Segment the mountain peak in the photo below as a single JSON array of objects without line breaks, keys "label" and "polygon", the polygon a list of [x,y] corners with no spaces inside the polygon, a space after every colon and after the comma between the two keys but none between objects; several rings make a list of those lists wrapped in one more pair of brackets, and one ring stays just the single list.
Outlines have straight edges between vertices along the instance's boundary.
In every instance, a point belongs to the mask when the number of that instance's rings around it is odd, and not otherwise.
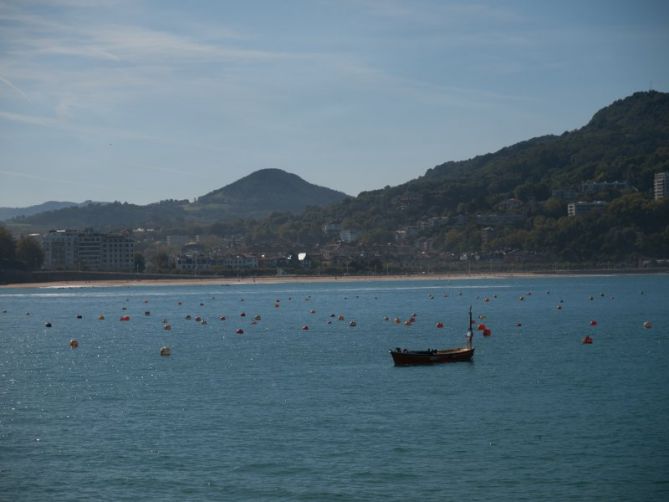
[{"label": "mountain peak", "polygon": [[240,206],[245,208],[245,212],[255,214],[267,213],[275,211],[300,212],[308,206],[325,206],[339,201],[346,197],[344,193],[309,183],[297,175],[275,168],[266,168],[254,172],[224,187],[211,192],[198,199],[198,205],[223,205],[231,207]]}]

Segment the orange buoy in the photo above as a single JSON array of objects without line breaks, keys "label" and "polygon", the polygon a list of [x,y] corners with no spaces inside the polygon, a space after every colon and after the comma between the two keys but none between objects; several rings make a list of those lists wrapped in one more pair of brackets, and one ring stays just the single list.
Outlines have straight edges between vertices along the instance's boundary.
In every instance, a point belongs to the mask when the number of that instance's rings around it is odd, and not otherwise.
[{"label": "orange buoy", "polygon": [[592,344],[593,342],[593,341],[592,337],[588,336],[585,336],[582,340],[582,344]]},{"label": "orange buoy", "polygon": [[160,348],[160,356],[164,357],[168,357],[171,356],[171,348],[168,346],[164,346]]},{"label": "orange buoy", "polygon": [[442,322],[437,322],[435,326],[437,327],[435,328],[444,328],[444,323]]},{"label": "orange buoy", "polygon": [[74,349],[78,348],[79,344],[79,342],[75,339],[71,339],[69,343],[70,348],[73,349]]}]

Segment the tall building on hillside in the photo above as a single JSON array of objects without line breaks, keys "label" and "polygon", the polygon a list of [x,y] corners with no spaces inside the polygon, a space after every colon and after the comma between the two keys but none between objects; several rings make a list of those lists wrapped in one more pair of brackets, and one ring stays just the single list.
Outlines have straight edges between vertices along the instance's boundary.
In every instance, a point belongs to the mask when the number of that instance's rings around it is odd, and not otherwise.
[{"label": "tall building on hillside", "polygon": [[83,232],[68,230],[61,230],[51,231],[41,239],[45,256],[43,268],[49,270],[76,270],[122,272],[131,272],[134,268],[134,241],[124,235],[96,233],[92,230],[88,229]]},{"label": "tall building on hillside", "polygon": [[654,199],[659,200],[669,198],[669,172],[665,171],[666,172],[661,172],[655,173],[654,178]]}]

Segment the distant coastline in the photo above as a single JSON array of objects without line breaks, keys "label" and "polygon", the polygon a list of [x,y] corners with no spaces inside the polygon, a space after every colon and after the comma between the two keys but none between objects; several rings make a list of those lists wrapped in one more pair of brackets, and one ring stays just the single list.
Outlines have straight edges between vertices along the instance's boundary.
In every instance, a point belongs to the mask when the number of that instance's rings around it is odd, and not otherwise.
[{"label": "distant coastline", "polygon": [[244,277],[173,277],[125,278],[66,280],[60,280],[36,282],[21,282],[0,284],[0,289],[21,288],[45,288],[50,289],[111,287],[197,286],[218,286],[317,283],[337,283],[409,281],[448,281],[469,279],[474,280],[507,279],[519,278],[570,277],[624,275],[669,275],[669,268],[660,269],[605,269],[550,271],[529,271],[489,273],[443,273],[371,275],[295,275]]}]

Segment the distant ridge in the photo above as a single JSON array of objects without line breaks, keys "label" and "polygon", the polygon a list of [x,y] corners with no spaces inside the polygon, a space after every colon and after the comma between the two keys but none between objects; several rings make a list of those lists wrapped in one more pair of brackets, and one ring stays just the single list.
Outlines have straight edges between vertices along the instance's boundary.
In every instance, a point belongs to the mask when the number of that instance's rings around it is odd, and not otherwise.
[{"label": "distant ridge", "polygon": [[144,206],[119,202],[109,203],[67,203],[59,208],[46,204],[41,206],[52,207],[56,210],[43,209],[30,215],[26,213],[15,215],[21,219],[12,222],[43,231],[53,228],[82,228],[91,227],[102,230],[116,230],[140,226],[151,227],[166,227],[185,224],[205,224],[238,218],[261,218],[276,212],[300,213],[309,206],[326,206],[342,200],[348,196],[344,193],[311,184],[296,175],[277,169],[263,169],[201,197],[194,204],[184,200],[166,200]]},{"label": "distant ridge", "polygon": [[8,220],[16,217],[25,216],[30,216],[41,213],[71,207],[78,206],[87,203],[80,203],[61,201],[48,201],[40,204],[24,207],[0,207],[0,221]]}]

